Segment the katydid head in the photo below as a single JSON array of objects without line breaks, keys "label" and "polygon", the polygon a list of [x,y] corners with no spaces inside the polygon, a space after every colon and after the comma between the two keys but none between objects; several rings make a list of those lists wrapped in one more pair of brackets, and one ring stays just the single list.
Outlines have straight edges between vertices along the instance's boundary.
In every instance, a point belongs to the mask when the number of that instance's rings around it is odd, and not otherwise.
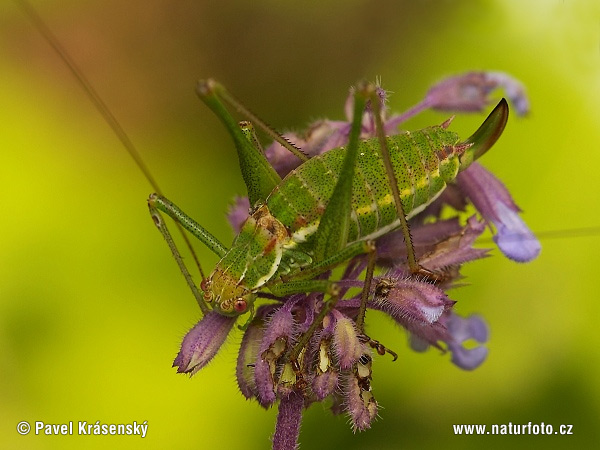
[{"label": "katydid head", "polygon": [[231,283],[227,276],[222,272],[215,270],[208,279],[203,280],[201,284],[204,299],[214,310],[223,315],[234,317],[246,313],[252,306],[256,298],[256,294],[243,286]]}]

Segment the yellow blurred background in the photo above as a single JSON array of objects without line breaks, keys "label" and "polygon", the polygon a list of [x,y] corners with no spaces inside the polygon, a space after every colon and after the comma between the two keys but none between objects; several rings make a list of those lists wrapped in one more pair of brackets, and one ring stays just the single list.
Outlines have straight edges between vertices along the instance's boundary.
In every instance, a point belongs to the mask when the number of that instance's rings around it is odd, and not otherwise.
[{"label": "yellow blurred background", "polygon": [[[206,2],[153,0],[49,1],[32,2],[132,137],[166,195],[229,245],[233,236],[224,216],[233,195],[245,193],[233,147],[224,129],[194,94],[195,80],[210,76],[223,82],[254,111],[279,130],[300,129],[315,118],[341,119],[348,87],[360,79],[382,77],[384,87],[394,92],[390,107],[399,112],[419,101],[430,85],[443,77],[475,69],[504,71],[521,80],[528,90],[533,113],[525,119],[513,115],[499,144],[482,161],[508,185],[532,230],[543,231],[599,226],[600,146],[600,4],[596,1],[383,1],[348,0],[285,2],[271,0]],[[190,380],[170,367],[183,335],[200,318],[199,309],[148,214],[145,201],[152,189],[57,57],[11,1],[0,5],[0,184],[3,212],[0,222],[0,448],[269,448],[276,410],[265,411],[238,394],[233,370],[241,334],[235,332],[213,363]],[[598,278],[600,236],[576,237],[568,232],[564,237],[544,239],[541,257],[526,266],[510,262],[498,253],[464,268],[470,286],[450,292],[459,313],[480,312],[492,327],[489,358],[476,372],[462,372],[436,351],[416,355],[407,348],[405,334],[380,315],[368,314],[369,332],[401,355],[396,363],[385,357],[374,360],[373,392],[383,409],[370,431],[353,435],[345,416],[333,417],[322,405],[314,405],[305,413],[300,439],[302,448],[390,449],[403,448],[574,448],[600,441],[600,348]],[[19,436],[15,427],[23,419],[30,422],[148,423],[148,436]],[[453,436],[452,424],[528,423],[573,424],[572,436]],[[465,138],[482,121],[483,115],[459,115],[452,125]],[[411,130],[442,121],[447,115],[428,112],[406,124]],[[196,245],[206,271],[217,261],[213,254]]]}]

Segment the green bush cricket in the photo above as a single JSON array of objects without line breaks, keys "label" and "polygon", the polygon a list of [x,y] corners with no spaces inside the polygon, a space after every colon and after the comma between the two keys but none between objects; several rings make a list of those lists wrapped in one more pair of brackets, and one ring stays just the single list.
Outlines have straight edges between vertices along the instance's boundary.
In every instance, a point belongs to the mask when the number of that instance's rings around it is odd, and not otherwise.
[{"label": "green bush cricket", "polygon": [[[427,274],[416,262],[410,239],[406,218],[410,218],[430,204],[457,175],[492,146],[503,131],[508,115],[508,104],[502,100],[472,137],[462,142],[455,133],[447,130],[449,123],[395,136],[358,141],[365,101],[375,99],[374,85],[363,84],[355,96],[354,119],[347,148],[338,148],[309,159],[284,141],[285,145],[306,161],[282,180],[272,168],[259,146],[248,123],[239,127],[223,106],[222,98],[228,100],[235,109],[241,107],[216,81],[201,81],[197,92],[225,124],[235,143],[251,206],[251,215],[229,250],[200,225],[163,197],[156,195],[150,197],[149,203],[152,216],[182,267],[181,259],[163,222],[157,214],[157,209],[167,213],[222,258],[213,272],[202,284],[202,298],[221,314],[238,316],[251,309],[255,299],[264,288],[277,296],[319,291],[332,293],[332,283],[326,280],[314,280],[316,276],[358,255],[375,251],[372,240],[396,228],[402,228],[407,243],[410,267],[414,274]],[[183,268],[188,284],[193,285],[188,273]]]}]

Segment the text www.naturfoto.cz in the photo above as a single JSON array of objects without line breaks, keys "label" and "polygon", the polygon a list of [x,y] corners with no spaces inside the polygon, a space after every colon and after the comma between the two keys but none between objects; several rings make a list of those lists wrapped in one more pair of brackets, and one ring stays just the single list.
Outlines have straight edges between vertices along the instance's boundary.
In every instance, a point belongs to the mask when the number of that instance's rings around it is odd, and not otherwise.
[{"label": "text www.naturfoto.cz", "polygon": [[510,422],[507,424],[492,424],[489,430],[486,425],[480,424],[453,424],[453,431],[455,435],[484,435],[488,434],[495,435],[556,435],[573,435],[573,425],[569,424],[562,424],[555,429],[551,424],[546,424],[543,422],[534,425],[531,421],[526,424],[514,424]]}]

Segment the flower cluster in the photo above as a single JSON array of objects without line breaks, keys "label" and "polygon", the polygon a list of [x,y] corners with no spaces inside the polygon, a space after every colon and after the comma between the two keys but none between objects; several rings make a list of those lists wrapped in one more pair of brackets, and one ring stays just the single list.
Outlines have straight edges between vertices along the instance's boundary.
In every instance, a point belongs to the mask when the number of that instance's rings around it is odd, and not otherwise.
[{"label": "flower cluster", "polygon": [[[539,243],[518,215],[519,209],[502,183],[479,164],[473,162],[436,201],[410,221],[414,247],[419,262],[430,270],[444,275],[442,283],[433,284],[427,280],[413,278],[407,265],[407,252],[400,232],[390,232],[377,240],[377,266],[385,270],[373,279],[367,307],[384,312],[409,333],[413,350],[423,351],[430,346],[450,352],[452,363],[465,370],[476,369],[486,358],[487,325],[478,315],[462,318],[453,312],[454,302],[445,293],[459,278],[461,264],[487,256],[488,250],[472,248],[472,244],[488,225],[496,230],[494,239],[501,251],[509,258],[522,263],[535,258],[541,249]],[[302,410],[314,402],[331,399],[333,413],[348,413],[354,430],[366,430],[377,415],[378,404],[371,390],[373,349],[382,354],[389,350],[361,333],[356,323],[361,297],[345,295],[352,288],[363,288],[361,277],[367,265],[367,257],[361,256],[348,262],[339,283],[341,300],[332,307],[326,303],[323,294],[293,295],[258,307],[253,320],[245,329],[239,353],[236,372],[239,387],[243,395],[267,408],[279,401],[279,412],[273,442],[273,449],[296,449]],[[397,134],[401,123],[426,108],[459,111],[482,111],[490,102],[488,97],[493,88],[502,87],[520,115],[527,112],[528,102],[521,84],[503,73],[473,72],[446,79],[432,87],[422,102],[401,115],[390,115],[386,107],[387,92],[378,88],[385,134]],[[234,326],[235,319],[210,312],[187,334],[174,364],[181,373],[195,374],[213,358]],[[347,144],[351,117],[344,121],[323,120],[311,125],[303,136],[292,133],[283,135],[310,156]],[[266,156],[282,177],[299,164],[299,160],[275,142],[266,149]],[[458,218],[440,219],[445,204],[457,210],[463,210],[468,201],[480,212],[481,218],[471,217],[462,225]],[[238,199],[228,215],[234,230],[238,231],[248,215],[248,199]],[[362,138],[375,136],[373,112],[368,107],[363,116]],[[351,116],[353,95],[346,103],[346,115]],[[481,344],[467,348],[462,344],[468,340]]]}]

